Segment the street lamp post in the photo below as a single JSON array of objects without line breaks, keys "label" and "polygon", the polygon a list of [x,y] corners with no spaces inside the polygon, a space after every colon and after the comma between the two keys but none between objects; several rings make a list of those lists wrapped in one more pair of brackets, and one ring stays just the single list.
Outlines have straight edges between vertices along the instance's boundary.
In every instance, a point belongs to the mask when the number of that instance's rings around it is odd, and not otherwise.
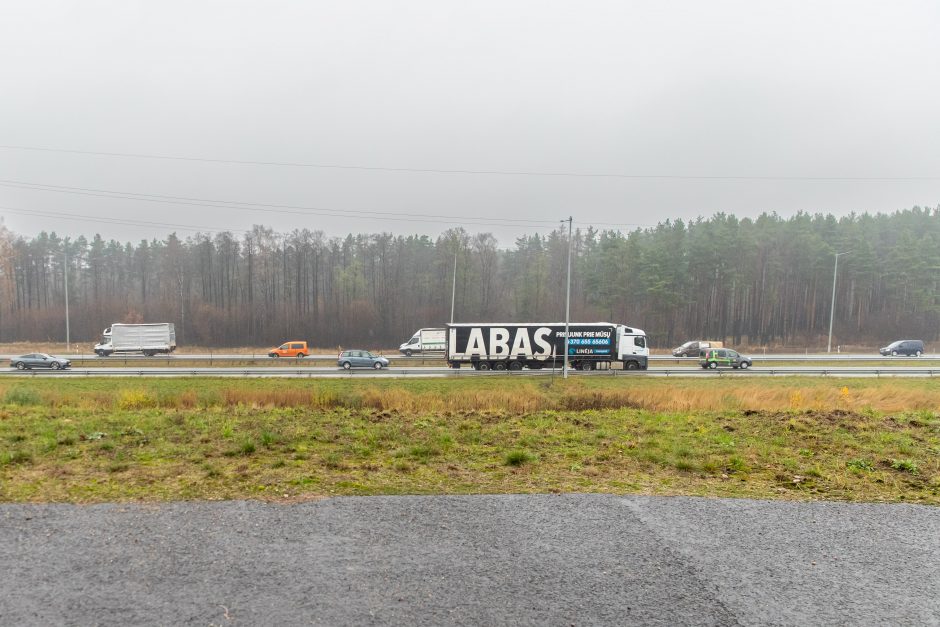
[{"label": "street lamp post", "polygon": [[68,279],[69,272],[67,250],[68,242],[68,238],[65,238],[64,243],[64,280],[65,302],[66,341],[67,343],[67,352],[70,353],[70,331],[69,308]]},{"label": "street lamp post", "polygon": [[459,250],[455,245],[454,266],[453,271],[452,294],[452,301],[450,321],[452,325],[454,322],[455,297],[456,293],[457,264],[458,250]]},{"label": "street lamp post", "polygon": [[564,358],[563,365],[563,378],[568,379],[568,362],[569,340],[570,298],[571,276],[571,260],[572,238],[572,226],[573,218],[569,215],[569,219],[560,221],[563,223],[567,221],[569,226],[568,233],[568,247],[567,270],[566,304],[565,321]]},{"label": "street lamp post", "polygon": [[835,253],[835,259],[833,280],[831,305],[829,329],[827,351],[827,353],[831,353],[832,334],[834,315],[835,298],[837,277],[838,261],[841,255],[849,254],[852,251],[845,251],[843,252]]}]

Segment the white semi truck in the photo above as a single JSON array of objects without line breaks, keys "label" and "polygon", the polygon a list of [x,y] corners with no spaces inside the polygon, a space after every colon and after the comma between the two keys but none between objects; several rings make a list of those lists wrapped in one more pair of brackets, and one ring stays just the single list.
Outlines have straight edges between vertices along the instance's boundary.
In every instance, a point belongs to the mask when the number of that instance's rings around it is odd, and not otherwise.
[{"label": "white semi truck", "polygon": [[417,331],[409,340],[401,345],[399,351],[408,357],[414,354],[443,353],[446,347],[446,331],[442,328],[422,328]]},{"label": "white semi truck", "polygon": [[[538,369],[546,367],[559,367],[563,364],[565,347],[565,323],[463,323],[447,325],[447,341],[446,360],[453,369],[466,364],[478,370],[519,370],[523,368]],[[592,323],[569,323],[568,360],[572,368],[586,370],[610,367],[613,362],[619,362],[625,370],[648,369],[649,349],[646,334],[643,330],[607,322]]]},{"label": "white semi truck", "polygon": [[161,353],[168,354],[174,351],[176,347],[175,325],[172,323],[132,324],[115,323],[103,331],[101,342],[94,347],[94,351],[98,356],[105,357],[114,354],[141,353],[147,356],[153,356]]}]

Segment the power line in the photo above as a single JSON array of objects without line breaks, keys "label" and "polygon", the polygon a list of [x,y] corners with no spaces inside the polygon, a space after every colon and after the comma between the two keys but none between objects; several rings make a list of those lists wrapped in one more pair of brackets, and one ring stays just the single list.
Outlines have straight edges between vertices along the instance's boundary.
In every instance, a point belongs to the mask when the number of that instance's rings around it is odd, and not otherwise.
[{"label": "power line", "polygon": [[554,224],[554,221],[505,218],[479,218],[464,216],[450,216],[439,214],[423,214],[339,209],[291,205],[197,198],[89,188],[64,186],[0,179],[0,186],[39,191],[47,191],[109,198],[135,200],[183,205],[214,207],[255,211],[307,215],[322,215],[340,217],[347,217],[351,214],[367,217],[387,217],[387,219],[422,222],[439,222],[436,218],[443,218],[447,223],[457,220],[475,221],[480,220],[514,223],[525,223],[535,225]]},{"label": "power line", "polygon": [[940,180],[940,176],[868,177],[796,176],[706,175],[640,174],[545,171],[452,169],[367,166],[362,165],[242,160],[134,153],[95,151],[9,145],[0,145],[0,149],[126,158],[245,165],[368,171],[436,174],[522,176],[536,177],[595,178],[638,180],[690,180],[713,181],[774,181],[841,182],[849,183],[866,182],[911,182]]},{"label": "power line", "polygon": [[169,228],[197,232],[220,232],[249,233],[249,230],[218,227],[203,227],[184,224],[157,222],[116,218],[40,210],[26,210],[0,206],[0,211],[22,215],[46,217],[86,222],[91,222],[118,225]]},{"label": "power line", "polygon": [[[156,227],[200,233],[216,233],[221,232],[248,233],[252,231],[238,228],[199,226],[187,224],[106,217],[102,216],[45,210],[25,209],[19,209],[10,207],[0,206],[0,212],[11,213],[20,215],[35,216],[70,220],[82,222],[90,222],[117,225],[134,226],[151,228]],[[533,228],[529,225],[521,225],[491,224],[487,226],[509,226]],[[480,226],[479,223],[472,226]]]},{"label": "power line", "polygon": [[[42,191],[99,197],[192,206],[210,207],[259,212],[336,217],[348,217],[352,215],[387,220],[411,222],[453,224],[457,221],[467,225],[478,226],[540,226],[555,225],[555,220],[538,220],[519,218],[474,217],[466,216],[450,216],[439,214],[427,214],[339,209],[306,206],[248,202],[165,195],[68,186],[0,179],[0,186],[36,191]],[[651,227],[653,224],[590,222],[600,226],[637,227]]]}]

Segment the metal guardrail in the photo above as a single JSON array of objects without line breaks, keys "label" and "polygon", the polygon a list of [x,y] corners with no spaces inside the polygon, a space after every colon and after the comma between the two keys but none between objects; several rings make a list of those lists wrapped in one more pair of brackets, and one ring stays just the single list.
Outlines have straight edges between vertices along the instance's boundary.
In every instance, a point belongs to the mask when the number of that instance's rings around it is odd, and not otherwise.
[{"label": "metal guardrail", "polygon": [[[328,378],[379,377],[403,378],[412,377],[520,377],[561,377],[561,370],[477,371],[471,369],[425,368],[357,369],[351,370],[320,368],[241,368],[235,367],[191,368],[179,367],[175,368],[83,368],[56,371],[52,370],[0,371],[0,376],[15,377],[73,377],[77,376],[134,377],[258,377]],[[587,372],[571,371],[569,376],[582,377],[745,377],[806,376],[829,377],[940,377],[940,368],[912,368],[898,367],[886,368],[844,367],[824,368],[778,367],[774,368],[752,368],[747,370],[674,368],[655,368],[643,371],[608,370]]]}]

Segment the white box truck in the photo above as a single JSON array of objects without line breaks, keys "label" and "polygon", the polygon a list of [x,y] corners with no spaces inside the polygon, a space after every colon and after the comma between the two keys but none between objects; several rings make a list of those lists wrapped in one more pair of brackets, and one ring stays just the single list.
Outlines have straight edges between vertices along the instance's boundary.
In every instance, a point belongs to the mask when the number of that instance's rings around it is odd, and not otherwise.
[{"label": "white box truck", "polygon": [[153,356],[159,353],[169,354],[176,349],[175,327],[173,323],[129,324],[114,323],[103,332],[101,342],[94,347],[94,351],[98,356],[105,357],[114,354],[141,353],[147,356]]},{"label": "white box truck", "polygon": [[446,346],[446,331],[442,328],[422,328],[417,331],[409,340],[401,345],[399,351],[407,356],[424,353],[444,353]]},{"label": "white box truck", "polygon": [[[523,368],[538,369],[546,367],[561,367],[564,359],[565,339],[565,323],[464,323],[447,325],[447,340],[446,359],[451,367],[458,368],[465,363],[478,370],[519,370]],[[593,370],[619,361],[626,370],[648,369],[649,349],[646,334],[643,330],[607,322],[592,323],[569,323],[568,360],[571,368],[585,370]]]}]

